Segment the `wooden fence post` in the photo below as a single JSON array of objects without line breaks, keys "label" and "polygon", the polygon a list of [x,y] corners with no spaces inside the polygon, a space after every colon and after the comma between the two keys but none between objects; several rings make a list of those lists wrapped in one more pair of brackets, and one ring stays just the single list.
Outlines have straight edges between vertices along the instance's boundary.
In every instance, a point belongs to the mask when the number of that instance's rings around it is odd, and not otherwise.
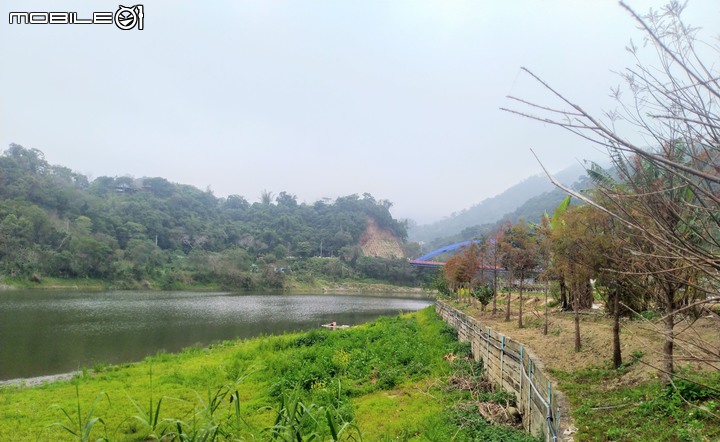
[{"label": "wooden fence post", "polygon": [[491,332],[491,328],[489,327],[487,327],[487,332],[486,349],[486,353],[487,353],[486,357],[486,361],[488,361],[490,357],[489,347],[490,345]]},{"label": "wooden fence post", "polygon": [[528,405],[527,422],[527,426],[529,430],[531,428],[532,412],[532,387],[534,384],[532,377],[533,367],[533,360],[531,358],[528,365],[528,374],[529,384],[530,388],[528,388]]},{"label": "wooden fence post", "polygon": [[[522,392],[524,372],[524,366],[523,357],[524,349],[524,345],[521,345],[520,350],[520,362],[519,366],[520,370],[519,389],[518,397],[519,397],[521,402],[522,402]],[[521,413],[525,413],[524,407],[523,407],[521,403],[520,402],[519,407],[518,407]]]},{"label": "wooden fence post", "polygon": [[505,345],[505,336],[501,336],[500,363],[500,389],[504,389],[504,367]]},{"label": "wooden fence post", "polygon": [[553,434],[552,427],[553,424],[552,419],[552,410],[551,406],[552,402],[552,395],[551,384],[548,380],[547,385],[547,399],[546,422],[546,427],[548,431],[548,438]]}]

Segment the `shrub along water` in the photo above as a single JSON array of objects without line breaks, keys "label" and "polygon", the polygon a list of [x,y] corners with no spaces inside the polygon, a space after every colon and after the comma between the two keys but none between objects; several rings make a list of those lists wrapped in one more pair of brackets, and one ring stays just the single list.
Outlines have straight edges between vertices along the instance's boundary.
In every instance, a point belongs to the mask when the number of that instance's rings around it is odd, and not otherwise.
[{"label": "shrub along water", "polygon": [[178,354],[158,354],[140,363],[109,367],[98,365],[93,373],[87,370],[73,381],[49,384],[34,388],[3,387],[0,391],[0,434],[11,435],[17,440],[102,440],[117,441],[156,440],[452,440],[476,440],[480,433],[483,440],[532,440],[517,429],[489,426],[475,416],[460,418],[455,404],[475,399],[476,393],[448,388],[450,376],[457,376],[458,366],[443,359],[448,354],[462,359],[467,353],[467,346],[458,343],[454,331],[437,318],[432,307],[412,314],[382,319],[356,328],[335,331],[320,329],[304,333],[219,343],[208,348],[190,348]]}]

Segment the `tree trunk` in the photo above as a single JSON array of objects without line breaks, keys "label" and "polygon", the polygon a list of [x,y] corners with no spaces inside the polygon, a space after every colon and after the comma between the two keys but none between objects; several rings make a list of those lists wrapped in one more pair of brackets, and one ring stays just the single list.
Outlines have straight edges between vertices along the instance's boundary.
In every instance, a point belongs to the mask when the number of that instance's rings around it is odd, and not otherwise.
[{"label": "tree trunk", "polygon": [[546,335],[548,334],[548,287],[549,281],[546,276],[545,285],[545,316],[545,321],[544,325],[543,334]]},{"label": "tree trunk", "polygon": [[509,280],[507,286],[508,284],[507,291],[508,289],[507,300],[507,304],[506,308],[505,321],[510,321],[510,317],[511,297],[511,291],[510,289],[512,285],[512,273],[509,273],[508,276]]},{"label": "tree trunk", "polygon": [[520,275],[519,297],[519,307],[518,324],[518,328],[523,328],[523,321],[522,323],[523,315],[523,291],[524,275],[522,272]]},{"label": "tree trunk", "polygon": [[569,310],[567,295],[567,288],[565,280],[564,275],[560,275],[559,282],[560,295],[561,311],[565,311]]},{"label": "tree trunk", "polygon": [[579,289],[578,284],[574,284],[574,289],[572,295],[574,307],[575,335],[575,351],[580,353],[581,349],[580,325],[579,308],[580,303],[578,290]]},{"label": "tree trunk", "polygon": [[665,295],[665,310],[666,316],[664,321],[665,329],[665,340],[663,348],[663,368],[665,372],[662,377],[663,381],[667,385],[671,383],[672,374],[674,370],[673,352],[674,346],[674,330],[675,294],[675,290],[667,288]]},{"label": "tree trunk", "polygon": [[618,369],[622,365],[622,361],[620,335],[620,319],[619,296],[619,290],[615,287],[611,292],[613,296],[612,303],[613,301],[613,368]]},{"label": "tree trunk", "polygon": [[592,285],[587,278],[582,286],[582,294],[581,303],[580,307],[587,309],[592,308],[594,300]]},{"label": "tree trunk", "polygon": [[493,272],[493,298],[492,313],[493,317],[496,314],[497,310],[497,263],[495,263],[495,266]]}]

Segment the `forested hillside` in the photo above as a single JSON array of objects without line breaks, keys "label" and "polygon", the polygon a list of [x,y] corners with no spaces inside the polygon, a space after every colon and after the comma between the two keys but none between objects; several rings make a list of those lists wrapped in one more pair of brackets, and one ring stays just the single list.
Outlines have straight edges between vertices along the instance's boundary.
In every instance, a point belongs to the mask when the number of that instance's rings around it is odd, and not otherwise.
[{"label": "forested hillside", "polygon": [[[490,235],[499,229],[502,224],[508,222],[515,223],[521,220],[536,224],[540,222],[545,213],[552,214],[557,206],[568,196],[565,192],[557,188],[533,197],[527,200],[514,210],[501,216],[497,221],[468,227],[456,234],[437,238],[425,244],[423,249],[428,251],[449,244]],[[572,187],[577,190],[585,190],[593,187],[586,175],[577,180]],[[573,204],[577,201],[573,200]]]},{"label": "forested hillside", "polygon": [[[338,272],[406,282],[411,278],[409,269],[395,269],[402,264],[388,260],[380,265],[370,257],[363,257],[358,242],[371,218],[378,227],[391,232],[403,242],[407,235],[405,224],[394,220],[389,211],[391,203],[385,200],[376,201],[370,194],[344,196],[332,201],[318,201],[313,204],[298,203],[295,196],[286,192],[261,194],[260,202],[251,203],[239,195],[220,198],[191,186],[172,183],[162,178],[100,177],[91,181],[66,167],[48,164],[41,151],[12,144],[0,157],[0,277],[39,279],[44,277],[85,278],[132,282],[152,280],[167,288],[180,284],[218,280],[225,285],[249,287],[260,285],[281,286],[286,273],[292,271],[294,262],[311,257],[342,257]],[[321,263],[294,265],[299,268],[313,267],[319,273],[333,273],[325,267],[339,265],[330,258]]]},{"label": "forested hillside", "polygon": [[[507,217],[514,218],[510,215],[513,211],[528,212],[521,207],[529,200],[538,199],[542,201],[545,194],[553,190],[553,186],[545,175],[538,175],[529,177],[507,189],[498,195],[486,199],[459,213],[437,222],[426,225],[415,226],[410,229],[409,234],[410,241],[419,241],[427,243],[441,243],[443,238],[464,237],[462,231],[466,229],[477,229],[478,226],[492,224]],[[586,172],[581,165],[575,165],[558,172],[555,176],[560,182],[571,184],[577,181]],[[539,218],[547,207],[542,206],[540,210],[530,213]]]}]

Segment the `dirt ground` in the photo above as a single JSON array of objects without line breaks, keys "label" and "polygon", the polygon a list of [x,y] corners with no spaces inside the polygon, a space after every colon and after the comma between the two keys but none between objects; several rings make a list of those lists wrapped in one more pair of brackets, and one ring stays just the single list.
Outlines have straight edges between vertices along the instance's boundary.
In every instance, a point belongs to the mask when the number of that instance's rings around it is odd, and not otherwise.
[{"label": "dirt ground", "polygon": [[380,228],[377,223],[373,218],[369,218],[367,226],[360,238],[360,246],[365,256],[370,256],[386,258],[401,258],[405,256],[400,242],[393,232],[388,229]]},{"label": "dirt ground", "polygon": [[[612,320],[605,313],[603,304],[595,305],[593,309],[581,312],[580,330],[582,350],[576,353],[574,349],[574,312],[559,312],[557,308],[549,309],[548,334],[543,336],[545,300],[538,296],[530,296],[524,304],[523,329],[517,328],[517,296],[513,296],[510,322],[505,322],[505,299],[498,298],[498,312],[494,317],[491,313],[492,304],[488,305],[486,312],[481,312],[479,306],[468,306],[466,311],[481,320],[484,326],[489,326],[524,344],[549,368],[567,371],[571,371],[592,367],[610,367],[612,360]],[[621,323],[621,344],[623,363],[631,362],[633,354],[644,354],[641,360],[647,364],[634,364],[623,379],[623,384],[658,376],[658,371],[650,366],[661,367],[664,337],[659,331],[662,325],[639,319],[633,320],[623,319]],[[691,323],[688,318],[675,327],[677,335],[675,345],[676,366],[689,364],[695,369],[720,369],[720,363],[715,363],[714,367],[691,360],[702,354],[698,350],[699,345],[713,348],[716,354],[720,353],[720,317],[707,315]]]}]

